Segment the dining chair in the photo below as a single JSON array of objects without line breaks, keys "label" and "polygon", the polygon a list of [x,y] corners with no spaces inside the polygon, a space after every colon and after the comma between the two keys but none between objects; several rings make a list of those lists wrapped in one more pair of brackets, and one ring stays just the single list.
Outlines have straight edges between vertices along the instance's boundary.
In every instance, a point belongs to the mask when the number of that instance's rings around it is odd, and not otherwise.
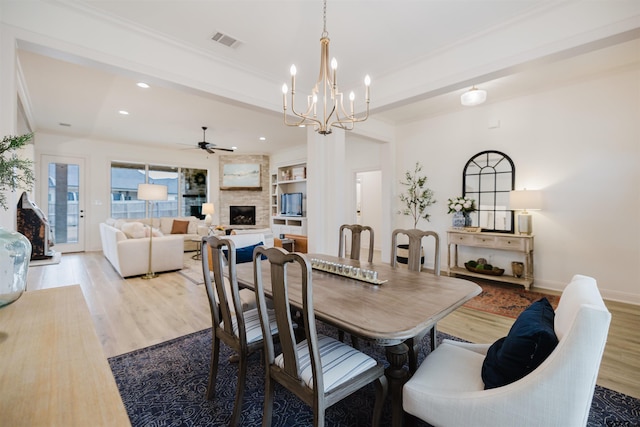
[{"label": "dining chair", "polygon": [[[242,408],[248,359],[249,355],[263,349],[263,333],[257,308],[243,309],[246,304],[241,299],[241,292],[252,292],[248,290],[239,290],[236,273],[236,250],[234,242],[229,239],[212,236],[202,238],[202,263],[203,273],[212,319],[212,348],[211,361],[206,396],[209,401],[214,399],[221,341],[237,353],[238,359],[238,376],[236,394],[232,416],[229,425],[235,426],[239,424]],[[265,310],[267,330],[270,337],[278,333],[273,310]],[[211,258],[214,270],[210,271],[209,262]],[[227,253],[228,260],[226,263],[224,251]],[[225,278],[225,269],[227,274]]]},{"label": "dining chair", "polygon": [[[374,230],[369,226],[364,226],[357,224],[343,224],[339,230],[339,246],[338,257],[342,258],[346,251],[346,230],[349,230],[351,234],[351,241],[349,258],[355,260],[359,260],[361,255],[361,235],[364,231],[368,231],[369,235],[368,263],[373,261],[374,241]],[[353,335],[351,339],[354,347],[359,348],[359,343],[358,338]],[[339,330],[339,340],[344,342],[344,331]]]},{"label": "dining chair", "polygon": [[[370,383],[375,383],[376,394],[372,425],[378,426],[387,389],[387,382],[382,363],[359,351],[335,339],[317,333],[313,302],[312,269],[307,258],[298,253],[290,253],[280,248],[269,248],[259,247],[254,250],[254,278],[256,297],[262,327],[265,333],[264,348],[266,375],[263,420],[263,427],[271,426],[275,383],[279,383],[313,408],[315,426],[325,426],[325,409]],[[270,268],[271,298],[276,315],[281,351],[276,357],[273,340],[267,334],[270,323],[265,286],[262,275],[263,268]],[[297,343],[290,314],[291,310],[289,295],[294,293],[302,296],[302,311],[305,339]],[[288,279],[288,268],[291,268],[291,286]],[[263,254],[268,260],[261,261]]]},{"label": "dining chair", "polygon": [[[440,276],[440,241],[439,236],[436,232],[417,229],[397,229],[392,232],[391,264],[394,268],[397,264],[397,239],[400,234],[407,236],[409,240],[408,255],[408,270],[421,272],[423,263],[422,260],[422,241],[424,237],[433,236],[435,241],[434,248],[434,266],[433,271],[436,276]],[[426,333],[426,331],[410,339],[405,342],[409,348],[409,369],[411,373],[415,372],[417,368],[417,361],[420,348],[420,344]],[[436,334],[437,336],[436,324],[430,330],[430,346],[432,352],[436,347]]]},{"label": "dining chair", "polygon": [[355,260],[359,260],[361,252],[361,233],[368,230],[369,236],[368,262],[373,262],[374,241],[374,230],[369,226],[364,226],[357,224],[344,224],[340,227],[339,234],[339,246],[338,257],[342,258],[346,251],[346,241],[345,230],[349,230],[351,234],[351,241],[349,258]]}]

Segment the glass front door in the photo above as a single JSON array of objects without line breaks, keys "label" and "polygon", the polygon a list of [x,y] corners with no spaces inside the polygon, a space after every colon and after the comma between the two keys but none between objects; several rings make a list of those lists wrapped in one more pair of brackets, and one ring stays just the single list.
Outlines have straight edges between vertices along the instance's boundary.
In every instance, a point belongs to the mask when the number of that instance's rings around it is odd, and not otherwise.
[{"label": "glass front door", "polygon": [[43,156],[43,175],[47,178],[43,183],[45,187],[42,194],[46,194],[46,203],[42,203],[41,206],[46,206],[46,213],[54,238],[55,245],[52,249],[59,252],[79,252],[84,251],[84,201],[82,195],[82,188],[84,163],[83,159],[52,156]]}]

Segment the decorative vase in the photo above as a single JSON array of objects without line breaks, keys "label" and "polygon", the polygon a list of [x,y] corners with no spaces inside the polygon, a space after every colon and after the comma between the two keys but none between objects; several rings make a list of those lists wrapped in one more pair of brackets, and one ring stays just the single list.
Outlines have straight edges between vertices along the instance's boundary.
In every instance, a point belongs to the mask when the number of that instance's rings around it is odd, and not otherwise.
[{"label": "decorative vase", "polygon": [[472,226],[472,219],[468,212],[460,211],[458,212],[454,212],[453,215],[453,227],[459,228],[468,227]]},{"label": "decorative vase", "polygon": [[472,219],[469,213],[467,212],[463,212],[464,217],[465,221],[465,227],[471,227],[472,225]]},{"label": "decorative vase", "polygon": [[[401,264],[408,264],[409,256],[409,244],[398,244],[397,247],[396,257],[396,261]],[[421,265],[424,264],[424,248],[421,247]]]},{"label": "decorative vase", "polygon": [[8,231],[0,226],[0,308],[17,300],[26,289],[27,272],[32,250],[32,246],[29,240],[23,235],[17,232]]},{"label": "decorative vase", "polygon": [[519,278],[523,276],[524,270],[524,263],[520,262],[515,262],[515,261],[511,263],[512,267],[513,276],[517,278]]}]

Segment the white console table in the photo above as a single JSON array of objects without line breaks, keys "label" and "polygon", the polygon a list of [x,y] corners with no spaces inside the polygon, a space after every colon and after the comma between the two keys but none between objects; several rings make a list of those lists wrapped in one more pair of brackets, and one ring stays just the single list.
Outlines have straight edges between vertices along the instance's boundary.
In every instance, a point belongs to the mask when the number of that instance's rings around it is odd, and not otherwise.
[{"label": "white console table", "polygon": [[[481,278],[487,280],[511,283],[524,286],[528,290],[533,282],[533,258],[534,240],[533,235],[522,235],[498,233],[480,232],[468,232],[461,230],[447,230],[448,255],[447,253],[449,275],[457,275]],[[510,274],[499,276],[489,275],[468,271],[464,266],[458,267],[458,246],[466,246],[493,249],[516,252],[524,254],[524,273],[522,277],[518,278]],[[454,253],[453,266],[451,260],[451,246],[454,245]]]}]

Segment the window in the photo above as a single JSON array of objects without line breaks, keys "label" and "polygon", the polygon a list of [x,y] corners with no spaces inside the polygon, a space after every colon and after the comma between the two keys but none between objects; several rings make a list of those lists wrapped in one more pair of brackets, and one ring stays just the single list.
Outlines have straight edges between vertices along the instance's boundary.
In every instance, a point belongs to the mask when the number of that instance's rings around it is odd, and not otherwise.
[{"label": "window", "polygon": [[207,201],[207,170],[151,165],[113,162],[111,166],[111,218],[144,218],[149,216],[150,212],[147,212],[147,203],[137,199],[137,192],[138,184],[146,183],[166,185],[168,189],[168,200],[152,204],[154,208],[153,217],[185,216],[199,215],[202,203]]}]

